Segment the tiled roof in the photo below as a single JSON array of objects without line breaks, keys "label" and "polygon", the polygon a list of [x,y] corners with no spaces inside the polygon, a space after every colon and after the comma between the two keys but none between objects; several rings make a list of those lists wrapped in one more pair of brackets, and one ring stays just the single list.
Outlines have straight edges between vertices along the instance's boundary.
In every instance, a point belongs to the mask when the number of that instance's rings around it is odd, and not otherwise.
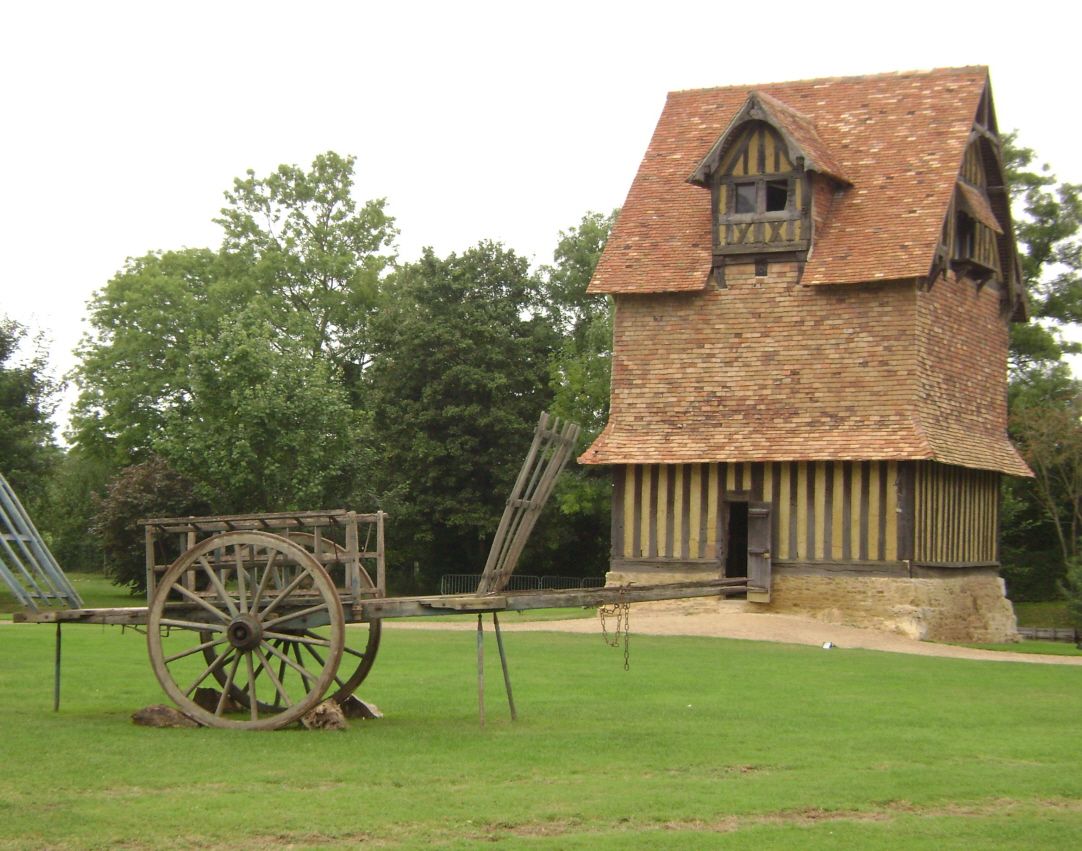
[{"label": "tiled roof", "polygon": [[754,90],[800,141],[821,170],[841,176],[852,183],[835,197],[828,220],[817,233],[802,277],[802,284],[851,284],[927,276],[987,77],[984,66],[929,71],[672,92],[590,285],[592,293],[652,293],[702,290],[710,272],[712,251],[709,191],[686,182]]}]

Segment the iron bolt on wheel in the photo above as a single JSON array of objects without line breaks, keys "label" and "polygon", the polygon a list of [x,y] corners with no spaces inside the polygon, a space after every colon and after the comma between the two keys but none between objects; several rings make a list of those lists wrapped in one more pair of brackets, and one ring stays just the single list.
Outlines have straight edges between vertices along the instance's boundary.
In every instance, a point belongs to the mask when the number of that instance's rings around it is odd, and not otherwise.
[{"label": "iron bolt on wheel", "polygon": [[[148,647],[153,670],[164,690],[182,711],[208,726],[247,729],[275,729],[294,722],[316,705],[334,682],[345,642],[344,618],[338,591],[325,570],[302,546],[283,537],[264,532],[227,532],[208,539],[187,550],[163,575],[148,612]],[[197,690],[220,684],[222,688],[212,709],[196,701]],[[231,695],[242,695],[242,713],[235,713]]]}]

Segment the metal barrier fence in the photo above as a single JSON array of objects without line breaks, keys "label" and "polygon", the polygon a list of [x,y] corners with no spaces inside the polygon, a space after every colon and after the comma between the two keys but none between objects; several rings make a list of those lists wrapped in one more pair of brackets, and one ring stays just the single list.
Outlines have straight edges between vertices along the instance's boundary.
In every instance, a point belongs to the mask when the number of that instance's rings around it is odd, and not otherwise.
[{"label": "metal barrier fence", "polygon": [[[507,585],[507,590],[515,591],[536,590],[559,590],[604,587],[605,579],[599,576],[591,577],[535,576],[512,574]],[[448,574],[441,577],[440,586],[440,594],[471,594],[476,592],[482,574]]]},{"label": "metal barrier fence", "polygon": [[1072,628],[1019,627],[1018,632],[1021,637],[1030,640],[1040,640],[1079,643],[1080,639],[1079,632]]}]

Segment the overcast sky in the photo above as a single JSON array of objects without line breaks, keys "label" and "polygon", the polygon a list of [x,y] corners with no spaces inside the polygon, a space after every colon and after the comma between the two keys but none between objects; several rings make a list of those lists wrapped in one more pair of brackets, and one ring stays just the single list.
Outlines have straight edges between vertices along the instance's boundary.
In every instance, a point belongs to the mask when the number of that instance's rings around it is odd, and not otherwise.
[{"label": "overcast sky", "polygon": [[664,2],[426,3],[304,2],[39,2],[5,3],[0,14],[0,158],[7,175],[0,224],[3,253],[0,312],[48,335],[56,373],[70,370],[88,299],[128,258],[156,249],[218,245],[221,234],[212,222],[234,177],[250,168],[263,175],[282,162],[305,165],[326,149],[357,156],[357,199],[385,197],[401,231],[400,257],[409,260],[428,244],[441,254],[462,250],[484,238],[498,240],[540,263],[549,261],[559,230],[575,225],[587,210],[607,211],[621,205],[669,90],[971,64],[989,64],[1001,130],[1016,128],[1063,179],[1082,181],[1078,149],[1079,7],[1039,0],[976,12],[974,3],[908,2],[901,4]]}]

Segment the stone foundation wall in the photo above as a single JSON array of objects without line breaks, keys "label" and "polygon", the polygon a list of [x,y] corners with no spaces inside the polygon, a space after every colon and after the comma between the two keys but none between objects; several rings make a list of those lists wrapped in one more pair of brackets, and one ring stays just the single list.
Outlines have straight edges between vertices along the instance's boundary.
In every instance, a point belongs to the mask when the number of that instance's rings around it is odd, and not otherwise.
[{"label": "stone foundation wall", "polygon": [[898,633],[921,640],[972,642],[1001,642],[1017,640],[1017,626],[1012,606],[1006,598],[1004,581],[992,571],[982,571],[956,576],[920,578],[783,574],[774,577],[771,602],[763,605],[763,610],[803,615],[845,625],[874,628]]},{"label": "stone foundation wall", "polygon": [[[911,578],[843,574],[803,573],[782,570],[774,574],[770,604],[749,603],[749,608],[758,611],[801,615],[844,625],[883,630],[922,640],[962,642],[1004,642],[1018,640],[1017,626],[1012,606],[1006,598],[1004,581],[993,570],[943,571],[943,575]],[[717,604],[708,598],[672,602],[673,606],[689,613],[717,609]],[[609,585],[642,582],[642,574],[610,572],[606,578]],[[691,577],[685,574],[658,571],[649,575],[652,583],[687,581]]]}]

